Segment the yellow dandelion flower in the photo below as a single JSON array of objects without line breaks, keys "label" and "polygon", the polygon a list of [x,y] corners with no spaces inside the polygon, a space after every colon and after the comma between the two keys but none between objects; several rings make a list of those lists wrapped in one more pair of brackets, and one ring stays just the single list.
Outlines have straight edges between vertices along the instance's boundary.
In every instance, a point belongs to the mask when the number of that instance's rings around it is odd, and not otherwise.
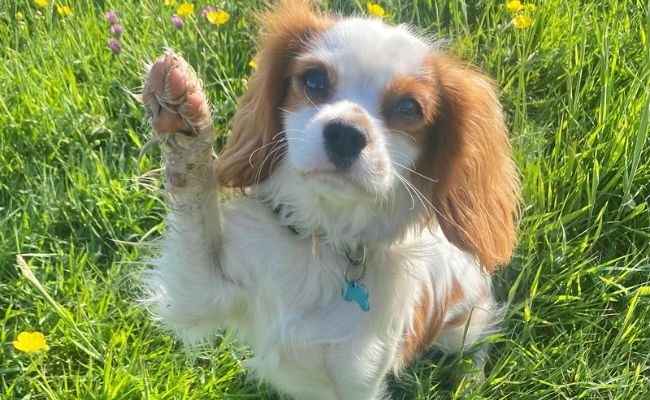
[{"label": "yellow dandelion flower", "polygon": [[34,3],[38,6],[44,8],[48,7],[49,6],[49,2],[46,0],[34,0]]},{"label": "yellow dandelion flower", "polygon": [[222,25],[226,23],[230,19],[230,15],[225,11],[220,9],[219,10],[213,11],[208,11],[206,14],[206,18],[209,23],[216,25]]},{"label": "yellow dandelion flower", "polygon": [[171,7],[175,6],[176,2],[176,0],[164,0],[164,5],[167,6]]},{"label": "yellow dandelion flower", "polygon": [[72,15],[72,11],[71,7],[67,6],[57,6],[57,10],[58,14],[65,17],[70,16]]},{"label": "yellow dandelion flower", "polygon": [[180,5],[176,11],[176,14],[181,17],[186,17],[191,15],[194,11],[194,4],[185,2]]},{"label": "yellow dandelion flower", "polygon": [[33,353],[41,350],[45,350],[49,349],[44,336],[42,332],[22,332],[18,335],[17,340],[13,341],[13,346],[18,350],[28,353]]},{"label": "yellow dandelion flower", "polygon": [[535,4],[529,3],[524,6],[526,10],[531,11],[535,11],[537,10],[537,6]]},{"label": "yellow dandelion flower", "polygon": [[523,10],[525,8],[524,7],[519,0],[512,0],[507,3],[506,4],[506,8],[512,12],[517,13]]},{"label": "yellow dandelion flower", "polygon": [[21,12],[19,11],[15,13],[15,16],[16,20],[21,21],[25,20],[24,19],[24,14]]},{"label": "yellow dandelion flower", "polygon": [[522,29],[527,28],[531,26],[532,22],[531,18],[525,15],[518,15],[513,19],[513,23],[516,29]]},{"label": "yellow dandelion flower", "polygon": [[257,68],[257,64],[255,60],[251,60],[248,64],[252,69],[256,69]]},{"label": "yellow dandelion flower", "polygon": [[377,17],[384,17],[386,13],[385,12],[384,8],[380,5],[375,3],[367,2],[366,6],[368,13]]}]

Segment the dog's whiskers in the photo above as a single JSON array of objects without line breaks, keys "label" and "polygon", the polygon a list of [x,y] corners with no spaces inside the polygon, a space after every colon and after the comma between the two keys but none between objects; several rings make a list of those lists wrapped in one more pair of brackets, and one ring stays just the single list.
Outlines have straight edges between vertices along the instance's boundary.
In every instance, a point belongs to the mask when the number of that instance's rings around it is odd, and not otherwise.
[{"label": "dog's whiskers", "polygon": [[431,178],[420,173],[415,170],[395,161],[391,162],[397,166],[402,168],[409,172],[418,176],[433,183],[437,183],[440,181],[437,179]]}]

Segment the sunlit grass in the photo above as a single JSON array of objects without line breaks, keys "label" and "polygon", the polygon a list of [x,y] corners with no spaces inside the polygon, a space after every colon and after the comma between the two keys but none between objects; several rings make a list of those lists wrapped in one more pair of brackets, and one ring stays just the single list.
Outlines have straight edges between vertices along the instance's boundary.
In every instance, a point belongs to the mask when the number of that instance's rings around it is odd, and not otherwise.
[{"label": "sunlit grass", "polygon": [[[189,356],[175,338],[160,330],[138,303],[135,281],[152,249],[142,244],[159,237],[164,206],[139,183],[138,175],[157,166],[156,154],[137,162],[138,151],[148,136],[141,109],[125,90],[137,90],[144,66],[167,46],[181,51],[198,70],[215,105],[221,145],[227,133],[227,125],[250,70],[257,26],[253,15],[262,2],[225,1],[214,4],[229,12],[230,19],[219,27],[201,19],[200,12],[207,2],[198,1],[180,30],[170,24],[177,7],[166,6],[164,0],[50,2],[43,9],[33,1],[17,0],[0,4],[0,398],[131,399],[279,398],[247,377],[243,365],[249,350],[229,337],[218,338],[214,347]],[[429,355],[391,383],[395,399],[471,398],[492,399],[644,399],[650,396],[650,180],[649,144],[650,20],[647,2],[548,0],[525,12],[532,24],[518,30],[506,1],[461,2],[424,0],[381,2],[387,20],[414,24],[424,33],[449,42],[449,51],[483,68],[499,85],[524,186],[524,204],[519,247],[513,263],[496,274],[497,296],[509,305],[502,331],[493,337],[484,383],[470,390],[456,389],[461,379],[456,372],[469,358]],[[11,345],[22,331],[45,334],[49,349],[27,354]],[[110,25],[103,14],[115,9],[124,28],[119,56],[109,50]],[[329,1],[323,8],[367,13],[367,1]],[[56,6],[70,6],[72,15],[60,15]],[[21,254],[25,262],[22,275],[16,256]]]}]

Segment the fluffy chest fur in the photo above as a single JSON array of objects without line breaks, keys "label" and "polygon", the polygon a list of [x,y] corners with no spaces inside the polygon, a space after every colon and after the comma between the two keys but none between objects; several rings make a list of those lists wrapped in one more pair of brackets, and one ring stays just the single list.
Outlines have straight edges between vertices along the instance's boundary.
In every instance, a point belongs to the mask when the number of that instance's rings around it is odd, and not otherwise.
[{"label": "fluffy chest fur", "polygon": [[436,343],[442,350],[455,351],[474,343],[492,329],[501,316],[492,299],[489,276],[484,273],[473,256],[460,250],[448,241],[441,231],[407,231],[399,241],[369,248],[365,273],[360,282],[368,288],[370,309],[364,313],[356,303],[346,301],[341,294],[349,261],[345,255],[326,242],[317,244],[309,237],[300,237],[280,222],[271,208],[254,198],[238,196],[214,208],[218,201],[215,196],[209,196],[196,208],[177,210],[170,215],[164,250],[148,282],[157,316],[174,329],[190,344],[205,340],[221,328],[231,329],[252,348],[255,356],[247,362],[253,372],[261,379],[298,398],[311,399],[373,399],[383,395],[383,376],[391,370],[397,371],[421,351]]},{"label": "fluffy chest fur", "polygon": [[[451,245],[440,232],[409,232],[400,242],[369,249],[362,283],[368,288],[370,310],[364,313],[356,303],[343,300],[342,291],[349,262],[346,256],[326,243],[315,242],[309,237],[300,237],[286,226],[280,224],[271,209],[252,198],[242,197],[230,201],[222,206],[222,224],[232,227],[223,238],[225,277],[241,284],[243,293],[254,293],[241,298],[238,309],[225,324],[237,331],[252,348],[255,356],[248,364],[263,379],[314,382],[331,374],[332,352],[359,356],[354,370],[368,373],[367,380],[377,368],[398,370],[403,362],[400,347],[407,345],[408,338],[413,332],[416,306],[424,295],[430,298],[433,306],[431,314],[444,311],[444,315],[427,315],[429,319],[451,320],[467,310],[472,299],[465,304],[451,298],[450,291],[454,289],[454,282],[463,282],[462,286],[477,293],[489,291],[489,282],[470,256]],[[294,371],[281,378],[277,371]],[[474,265],[474,269],[466,269],[468,263]]]}]

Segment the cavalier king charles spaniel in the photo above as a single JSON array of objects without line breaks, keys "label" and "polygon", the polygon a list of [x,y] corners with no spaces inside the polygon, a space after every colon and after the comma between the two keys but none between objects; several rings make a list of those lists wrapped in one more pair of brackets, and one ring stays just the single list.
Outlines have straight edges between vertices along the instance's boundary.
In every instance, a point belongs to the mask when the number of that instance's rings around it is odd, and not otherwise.
[{"label": "cavalier king charles spaniel", "polygon": [[156,135],[151,139],[162,147],[166,179],[164,192],[169,211],[162,252],[145,282],[154,314],[190,344],[205,340],[222,328],[232,329],[255,353],[247,364],[258,378],[297,399],[385,399],[385,375],[395,373],[432,346],[453,353],[469,347],[495,330],[502,313],[492,294],[490,273],[511,258],[515,241],[520,187],[503,114],[493,82],[477,70],[444,54],[442,47],[404,25],[392,26],[378,19],[324,15],[306,0],[283,0],[264,16],[255,68],[231,122],[231,134],[219,157],[214,154],[211,109],[197,74],[181,56],[168,50],[147,69],[142,100]]}]

